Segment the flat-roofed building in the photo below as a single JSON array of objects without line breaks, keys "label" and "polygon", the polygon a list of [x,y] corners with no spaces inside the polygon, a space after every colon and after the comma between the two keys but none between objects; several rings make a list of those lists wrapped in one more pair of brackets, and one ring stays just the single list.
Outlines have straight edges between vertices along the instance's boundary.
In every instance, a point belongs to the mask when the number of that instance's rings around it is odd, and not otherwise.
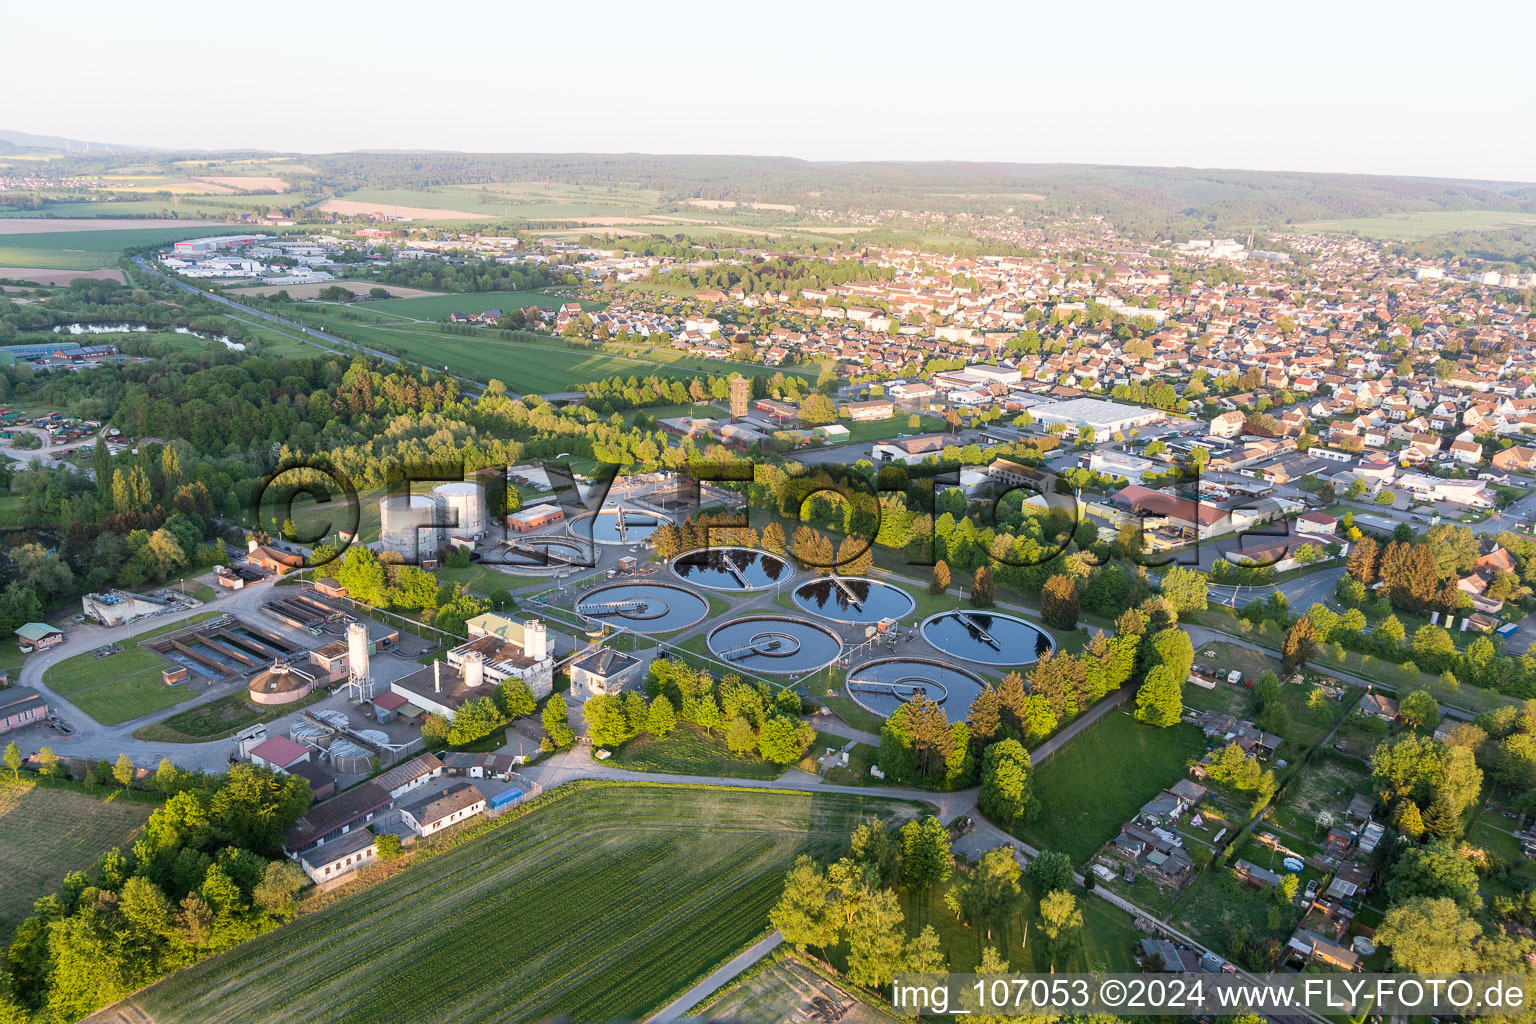
[{"label": "flat-roofed building", "polygon": [[1148,409],[1088,398],[1077,398],[1033,408],[1031,414],[1037,423],[1052,424],[1060,423],[1080,431],[1085,427],[1093,429],[1097,435],[1104,436],[1163,421],[1167,415],[1158,409]]},{"label": "flat-roofed building", "polygon": [[550,504],[542,503],[510,513],[506,517],[507,526],[517,533],[531,532],[564,520],[566,515],[560,507]]}]

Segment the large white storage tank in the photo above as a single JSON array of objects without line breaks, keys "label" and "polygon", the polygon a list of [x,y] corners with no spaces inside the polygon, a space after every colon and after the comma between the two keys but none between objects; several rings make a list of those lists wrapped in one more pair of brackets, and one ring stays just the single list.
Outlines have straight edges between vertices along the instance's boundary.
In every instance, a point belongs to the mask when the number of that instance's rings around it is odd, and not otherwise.
[{"label": "large white storage tank", "polygon": [[380,505],[381,529],[381,545],[385,550],[399,553],[407,564],[417,564],[422,556],[436,557],[438,542],[435,531],[430,528],[434,521],[435,504],[432,498],[421,495],[397,495],[384,498]]},{"label": "large white storage tank", "polygon": [[365,678],[370,672],[368,631],[366,625],[360,622],[354,621],[349,624],[346,631],[350,674],[355,678]]},{"label": "large white storage tank", "polygon": [[483,486],[477,482],[461,481],[439,484],[432,492],[437,511],[436,521],[448,535],[478,538],[487,531],[486,499]]}]

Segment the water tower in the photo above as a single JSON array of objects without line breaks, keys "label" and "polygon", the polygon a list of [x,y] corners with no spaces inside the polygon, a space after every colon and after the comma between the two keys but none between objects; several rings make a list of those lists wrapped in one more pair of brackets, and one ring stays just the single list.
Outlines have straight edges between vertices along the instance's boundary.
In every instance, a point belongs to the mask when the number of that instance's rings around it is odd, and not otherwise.
[{"label": "water tower", "polygon": [[348,697],[360,703],[368,702],[373,696],[373,678],[371,674],[368,632],[366,625],[358,620],[348,623],[346,631],[346,639],[348,650]]}]

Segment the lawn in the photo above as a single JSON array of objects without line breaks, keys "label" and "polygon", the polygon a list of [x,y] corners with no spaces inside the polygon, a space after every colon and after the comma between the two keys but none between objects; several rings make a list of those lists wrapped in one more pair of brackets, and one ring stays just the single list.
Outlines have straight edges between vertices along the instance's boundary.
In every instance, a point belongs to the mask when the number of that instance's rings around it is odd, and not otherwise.
[{"label": "lawn", "polygon": [[[569,300],[538,291],[494,291],[485,292],[449,294],[424,297],[369,301],[362,308],[369,310],[426,320],[445,320],[453,312],[479,313],[496,308],[508,313],[513,310],[530,306],[557,308]],[[581,307],[586,310],[603,309],[602,303],[582,302]],[[377,283],[378,287],[389,289],[389,284]]]},{"label": "lawn", "polygon": [[151,669],[162,669],[172,664],[158,654],[136,645],[156,636],[213,618],[224,613],[209,611],[171,621],[123,642],[124,649],[118,653],[97,659],[90,650],[68,658],[46,669],[43,678],[44,683],[62,695],[68,696],[90,687]]},{"label": "lawn", "polygon": [[69,701],[102,725],[117,725],[184,702],[196,696],[196,692],[182,685],[167,686],[162,680],[162,669],[156,667],[73,692],[68,697]]},{"label": "lawn", "polygon": [[861,815],[903,813],[908,806],[846,795],[727,791],[642,784],[572,784],[535,808],[474,839],[284,928],[189,969],[131,998],[124,1009],[164,1024],[237,1018],[279,1024],[324,1020],[344,1024],[443,1019],[458,1023],[565,1018],[576,1020],[639,1019],[656,1010],[765,930],[767,913],[781,892],[782,874],[804,851],[826,857],[840,852]]},{"label": "lawn", "polygon": [[713,735],[690,723],[681,723],[670,735],[658,738],[645,733],[619,747],[608,761],[611,766],[637,771],[696,776],[759,779],[774,779],[782,775],[785,769],[766,761],[754,754],[743,757],[736,756],[726,746],[722,729]]},{"label": "lawn", "polygon": [[152,805],[126,800],[114,792],[100,798],[67,789],[38,784],[26,779],[18,782],[0,781],[0,874],[7,882],[0,890],[0,941],[8,942],[15,927],[31,913],[33,901],[55,890],[69,871],[90,869],[102,852],[113,846],[125,846],[153,810]]},{"label": "lawn", "polygon": [[229,233],[229,226],[214,224],[200,227],[48,232],[0,235],[0,266],[64,270],[91,270],[115,266],[125,249],[156,245],[166,245],[182,239]]},{"label": "lawn", "polygon": [[1012,832],[1036,847],[1066,852],[1079,865],[1117,834],[1122,824],[1131,818],[1144,803],[1185,775],[1185,762],[1202,754],[1207,747],[1201,731],[1183,722],[1163,730],[1136,722],[1128,713],[1117,711],[1105,716],[1032,771],[1033,790],[1039,810],[1033,820],[1016,825]]}]

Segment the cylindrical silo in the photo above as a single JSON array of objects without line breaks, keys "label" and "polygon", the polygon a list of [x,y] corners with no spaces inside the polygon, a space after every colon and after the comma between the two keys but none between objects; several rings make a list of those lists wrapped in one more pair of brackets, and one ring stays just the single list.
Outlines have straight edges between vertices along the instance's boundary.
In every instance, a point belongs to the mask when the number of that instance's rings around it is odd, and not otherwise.
[{"label": "cylindrical silo", "polygon": [[434,521],[434,502],[430,497],[419,495],[397,495],[382,499],[380,506],[381,530],[381,545],[385,550],[399,553],[407,564],[418,564],[422,557],[436,557],[438,545],[436,534],[431,525]]},{"label": "cylindrical silo", "polygon": [[348,649],[348,664],[351,676],[355,678],[367,677],[369,670],[369,647],[367,626],[362,623],[355,621],[347,625],[346,638]]},{"label": "cylindrical silo", "polygon": [[485,534],[487,517],[485,493],[481,484],[469,481],[442,483],[433,489],[433,498],[438,510],[436,522],[441,524],[445,532],[454,536],[477,537]]}]

